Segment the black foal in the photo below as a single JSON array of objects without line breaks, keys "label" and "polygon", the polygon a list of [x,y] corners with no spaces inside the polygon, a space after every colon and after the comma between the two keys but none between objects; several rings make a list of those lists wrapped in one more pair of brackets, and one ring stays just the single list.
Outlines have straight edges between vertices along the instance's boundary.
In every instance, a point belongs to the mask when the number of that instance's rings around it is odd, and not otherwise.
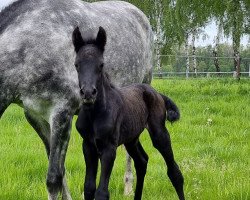
[{"label": "black foal", "polygon": [[[134,161],[137,177],[137,181],[134,200],[141,199],[144,180],[147,167],[148,157],[139,140],[139,136],[143,132],[144,128],[148,129],[154,147],[159,150],[167,165],[168,169],[167,173],[180,199],[184,200],[183,184],[184,180],[180,170],[174,159],[170,138],[169,134],[165,126],[166,117],[170,121],[175,121],[179,119],[179,111],[174,102],[167,97],[158,93],[151,87],[145,84],[136,84],[118,89],[112,85],[107,74],[105,72],[103,55],[106,42],[106,32],[101,26],[95,40],[83,40],[78,28],[73,31],[73,43],[77,54],[75,63],[78,74],[81,93],[84,102],[81,108],[76,124],[77,129],[83,138],[83,149],[86,165],[86,172],[84,188],[84,194],[85,200],[100,200],[109,199],[108,185],[112,169],[116,155],[116,150],[119,145],[124,144],[129,154]],[[98,159],[100,159],[101,165],[101,172],[100,183],[96,190],[96,180],[98,165]]]}]

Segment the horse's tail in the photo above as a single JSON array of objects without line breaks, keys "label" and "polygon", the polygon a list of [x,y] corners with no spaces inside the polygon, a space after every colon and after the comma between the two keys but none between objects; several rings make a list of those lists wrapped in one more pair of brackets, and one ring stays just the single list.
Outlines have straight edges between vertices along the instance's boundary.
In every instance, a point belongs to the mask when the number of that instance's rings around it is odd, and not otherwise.
[{"label": "horse's tail", "polygon": [[176,104],[168,97],[161,94],[160,94],[163,99],[165,103],[165,105],[167,112],[167,120],[171,122],[174,122],[180,119],[180,113],[178,108]]}]

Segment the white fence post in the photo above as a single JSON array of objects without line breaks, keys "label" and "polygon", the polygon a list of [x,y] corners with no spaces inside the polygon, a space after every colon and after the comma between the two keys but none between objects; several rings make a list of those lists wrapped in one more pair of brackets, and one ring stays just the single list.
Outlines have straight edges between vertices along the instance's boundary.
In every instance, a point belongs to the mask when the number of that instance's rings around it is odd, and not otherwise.
[{"label": "white fence post", "polygon": [[237,72],[235,71],[233,71],[233,78],[236,78],[237,76]]},{"label": "white fence post", "polygon": [[250,76],[250,63],[249,65],[249,78]]}]

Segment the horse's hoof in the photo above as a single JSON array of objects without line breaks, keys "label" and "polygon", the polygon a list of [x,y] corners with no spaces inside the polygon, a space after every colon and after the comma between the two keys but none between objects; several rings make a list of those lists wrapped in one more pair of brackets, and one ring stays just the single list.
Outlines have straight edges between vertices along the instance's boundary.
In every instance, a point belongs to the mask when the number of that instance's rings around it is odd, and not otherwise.
[{"label": "horse's hoof", "polygon": [[132,196],[133,194],[133,187],[131,186],[134,186],[130,183],[128,184],[126,184],[124,190],[124,196]]}]

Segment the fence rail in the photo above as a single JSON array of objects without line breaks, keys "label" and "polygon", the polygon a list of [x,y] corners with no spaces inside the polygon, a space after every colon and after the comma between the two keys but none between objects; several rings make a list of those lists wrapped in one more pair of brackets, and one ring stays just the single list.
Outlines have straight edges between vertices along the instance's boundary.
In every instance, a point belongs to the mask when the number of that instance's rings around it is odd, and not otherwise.
[{"label": "fence rail", "polygon": [[[188,77],[208,77],[206,78],[213,77],[236,77],[236,72],[234,71],[230,71],[232,72],[195,72],[188,72]],[[153,75],[154,78],[161,78],[178,77],[187,77],[187,72],[154,72]],[[241,72],[241,77],[243,77],[250,78],[250,71],[248,72]]]},{"label": "fence rail", "polygon": [[[190,56],[182,55],[160,55],[155,59],[160,59],[160,66],[155,66],[153,76],[156,78],[179,77],[187,77],[185,78],[192,77],[236,77],[236,65],[234,57],[228,56],[220,57],[208,56],[210,55],[204,56],[198,56],[200,55],[195,56],[189,55]],[[241,77],[250,78],[250,57],[241,57],[240,60],[240,73]]]}]

